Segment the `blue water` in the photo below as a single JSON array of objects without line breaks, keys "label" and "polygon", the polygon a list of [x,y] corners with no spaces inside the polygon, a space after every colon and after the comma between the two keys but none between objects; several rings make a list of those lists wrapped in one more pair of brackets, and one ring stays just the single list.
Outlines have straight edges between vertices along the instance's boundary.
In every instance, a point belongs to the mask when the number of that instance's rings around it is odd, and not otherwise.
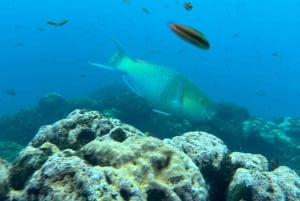
[{"label": "blue water", "polygon": [[[85,1],[69,0],[0,0],[0,70],[0,114],[11,113],[21,108],[34,106],[40,97],[50,92],[57,92],[67,98],[73,98],[96,90],[104,84],[115,82],[121,78],[118,73],[102,70],[88,65],[89,61],[103,62],[114,50],[114,45],[107,39],[107,35],[120,41],[130,56],[160,64],[164,64],[179,70],[190,78],[215,102],[233,102],[249,109],[250,113],[255,116],[266,118],[286,116],[300,116],[300,0],[283,1],[277,0],[233,0],[229,1],[219,0],[198,0],[190,1],[194,8],[190,11],[185,10],[183,6],[184,1],[176,0],[161,0],[157,1],[149,0],[131,0],[127,3],[121,0],[91,0]],[[176,36],[168,27],[168,22],[176,22],[191,26],[204,33],[212,45],[210,50],[202,50],[185,42]],[[49,25],[46,21],[55,21],[59,22],[65,19],[69,20],[67,24],[58,27]],[[13,96],[2,91],[10,88],[17,93]],[[146,8],[150,13],[145,13],[141,8]],[[181,55],[177,52],[183,49]]]}]

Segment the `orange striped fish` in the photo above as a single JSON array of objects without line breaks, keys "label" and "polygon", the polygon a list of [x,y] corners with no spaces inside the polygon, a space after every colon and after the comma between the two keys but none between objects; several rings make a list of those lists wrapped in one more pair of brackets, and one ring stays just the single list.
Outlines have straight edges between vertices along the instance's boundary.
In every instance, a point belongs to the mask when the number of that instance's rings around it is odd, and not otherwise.
[{"label": "orange striped fish", "polygon": [[190,27],[174,23],[170,23],[169,25],[172,31],[178,35],[179,37],[188,42],[200,48],[205,49],[209,49],[210,45],[208,41],[204,35],[195,29]]}]

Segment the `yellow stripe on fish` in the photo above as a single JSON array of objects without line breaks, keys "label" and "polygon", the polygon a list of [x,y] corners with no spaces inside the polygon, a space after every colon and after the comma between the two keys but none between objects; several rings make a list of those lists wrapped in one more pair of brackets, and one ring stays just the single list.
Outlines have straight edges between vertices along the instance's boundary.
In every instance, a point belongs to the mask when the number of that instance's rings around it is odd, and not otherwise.
[{"label": "yellow stripe on fish", "polygon": [[130,58],[125,52],[117,41],[113,40],[117,46],[117,50],[109,59],[105,64],[91,63],[93,65],[102,68],[116,70],[122,73],[124,80],[131,90],[140,96],[146,99],[155,112],[159,112],[163,114],[175,115],[180,117],[184,117],[191,120],[206,120],[212,118],[215,112],[214,103],[194,84],[186,77],[178,72],[168,67]]}]

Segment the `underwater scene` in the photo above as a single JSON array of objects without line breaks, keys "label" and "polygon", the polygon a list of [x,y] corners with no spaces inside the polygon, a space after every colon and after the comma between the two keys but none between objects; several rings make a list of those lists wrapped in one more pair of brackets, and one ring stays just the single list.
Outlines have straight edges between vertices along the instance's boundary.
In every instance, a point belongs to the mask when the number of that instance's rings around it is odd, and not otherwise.
[{"label": "underwater scene", "polygon": [[29,200],[68,200],[173,201],[300,201],[300,0],[193,0],[189,1],[173,0],[152,1],[148,0],[1,0],[0,5],[0,45],[0,150],[0,200],[22,201]]}]

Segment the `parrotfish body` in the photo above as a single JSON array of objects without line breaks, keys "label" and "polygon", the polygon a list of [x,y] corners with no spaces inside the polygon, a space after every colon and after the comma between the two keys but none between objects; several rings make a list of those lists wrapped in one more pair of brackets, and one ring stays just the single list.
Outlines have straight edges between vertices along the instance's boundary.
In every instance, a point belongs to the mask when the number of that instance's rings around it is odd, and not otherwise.
[{"label": "parrotfish body", "polygon": [[168,115],[174,115],[197,121],[203,120],[207,120],[213,117],[215,110],[213,102],[194,84],[186,77],[178,72],[168,67],[130,58],[125,52],[117,41],[114,41],[117,47],[117,50],[105,64],[89,63],[93,65],[101,68],[120,71],[123,75],[123,78],[125,82],[133,92],[146,99],[151,105],[154,111]]}]

